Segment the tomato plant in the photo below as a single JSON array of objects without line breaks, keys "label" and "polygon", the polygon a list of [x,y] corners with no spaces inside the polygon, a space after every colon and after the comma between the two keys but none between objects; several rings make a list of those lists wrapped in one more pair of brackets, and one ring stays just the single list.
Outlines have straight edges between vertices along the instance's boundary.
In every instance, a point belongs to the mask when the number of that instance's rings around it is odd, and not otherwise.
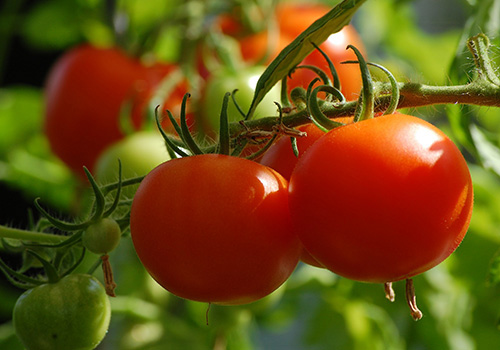
[{"label": "tomato plant", "polygon": [[141,184],[133,201],[130,219],[132,240],[141,262],[157,282],[172,293],[184,298],[199,301],[224,304],[240,304],[252,302],[269,294],[280,286],[292,272],[297,264],[300,248],[298,240],[292,229],[288,208],[287,181],[273,170],[251,161],[235,157],[219,155],[199,155],[185,158],[174,159],[160,165],[147,175]]},{"label": "tomato plant", "polygon": [[[260,76],[264,71],[266,67],[258,66],[244,68],[236,72],[228,68],[223,68],[211,75],[206,84],[202,104],[202,114],[204,119],[207,123],[210,130],[218,130],[221,110],[223,98],[226,92],[233,92],[233,90],[238,89],[234,96],[238,104],[245,113],[248,111],[253,98],[255,87]],[[275,87],[265,96],[257,108],[254,117],[264,117],[277,115],[277,108],[274,102],[280,100],[279,88]],[[244,119],[232,101],[230,101],[227,110],[229,123]]]},{"label": "tomato plant", "polygon": [[[341,91],[348,100],[353,100],[358,99],[362,84],[359,68],[355,65],[347,64],[341,64],[341,62],[351,60],[356,60],[355,54],[350,50],[346,50],[348,44],[353,45],[359,49],[364,55],[365,53],[363,42],[352,25],[347,25],[338,32],[333,34],[324,42],[319,46],[331,60],[335,67],[342,87]],[[301,4],[302,5],[283,4],[277,7],[277,16],[281,32],[287,33],[290,42],[316,20],[328,12],[330,7],[321,5]],[[293,73],[288,83],[289,91],[297,86],[306,87],[316,76],[312,71],[305,69],[300,69]],[[321,53],[316,50],[304,59],[303,64],[319,67],[328,73],[328,65]]]},{"label": "tomato plant", "polygon": [[[68,51],[57,61],[48,75],[45,91],[46,96],[45,131],[53,152],[77,174],[84,177],[82,167],[85,166],[92,171],[98,156],[107,147],[125,136],[120,128],[120,117],[129,118],[134,128],[139,128],[143,121],[146,107],[153,90],[173,69],[171,65],[158,63],[146,67],[138,60],[131,58],[117,48],[100,48],[87,45],[82,45]],[[181,83],[173,89],[172,95],[160,102],[165,109],[178,104],[187,87]],[[126,106],[131,107],[130,116],[128,114]]]},{"label": "tomato plant", "polygon": [[[223,25],[222,29],[227,31],[228,35],[236,36],[239,40],[242,57],[249,62],[258,62],[268,54],[267,63],[275,58],[279,52],[294,40],[299,34],[305,30],[316,20],[328,12],[331,8],[325,5],[313,4],[279,3],[276,8],[275,16],[279,32],[278,37],[269,50],[269,41],[272,36],[266,31],[250,34],[241,33],[237,27],[229,25],[230,19],[226,15],[223,19]],[[342,91],[347,99],[354,100],[359,96],[362,84],[359,68],[355,65],[340,63],[349,60],[357,60],[352,51],[345,49],[350,44],[356,46],[361,52],[365,52],[362,40],[352,25],[347,25],[339,32],[331,35],[328,39],[319,46],[328,56],[336,68],[342,87]],[[316,77],[315,73],[307,69],[297,69],[288,80],[289,91],[295,87],[301,86],[306,88],[311,81]],[[301,64],[317,66],[328,73],[328,65],[321,53],[315,50],[303,60]]]},{"label": "tomato plant", "polygon": [[13,322],[16,333],[28,350],[53,350],[74,349],[89,350],[93,349],[99,344],[106,334],[110,320],[110,305],[109,300],[101,283],[91,275],[73,274],[65,277],[55,283],[44,284],[29,290],[22,294],[16,303],[13,314]]},{"label": "tomato plant", "polygon": [[471,216],[473,201],[472,183],[467,164],[455,144],[440,130],[419,118],[398,114],[371,119],[333,129],[321,138],[299,159],[290,181],[290,208],[295,229],[304,245],[314,258],[327,268],[342,276],[361,281],[372,282],[391,282],[407,278],[421,273],[440,263],[456,249],[466,233]]}]

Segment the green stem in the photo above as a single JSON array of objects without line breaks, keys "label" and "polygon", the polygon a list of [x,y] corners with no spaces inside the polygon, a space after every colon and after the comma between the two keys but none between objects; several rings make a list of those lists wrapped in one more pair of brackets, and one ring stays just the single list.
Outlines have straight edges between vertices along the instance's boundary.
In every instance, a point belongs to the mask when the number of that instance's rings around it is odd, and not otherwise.
[{"label": "green stem", "polygon": [[48,233],[44,233],[13,228],[8,226],[0,225],[0,238],[16,239],[20,240],[27,241],[42,243],[59,243],[68,237]]},{"label": "green stem", "polygon": [[[400,93],[400,98],[397,109],[412,108],[442,104],[466,104],[471,105],[500,107],[500,88],[494,84],[488,83],[483,80],[479,80],[469,84],[452,86],[436,86],[414,83],[399,83]],[[230,134],[234,137],[243,132],[251,130],[258,130],[271,131],[277,121],[276,117],[266,117],[247,121],[244,128],[240,123],[230,123]],[[350,101],[341,106],[337,104],[325,102],[322,106],[323,113],[332,119],[342,117],[354,115],[356,107],[357,101]],[[307,110],[301,110],[290,113],[283,117],[283,124],[288,127],[296,127],[305,124],[312,123]],[[383,83],[378,86],[378,90],[384,93],[375,100],[375,111],[379,112],[387,109],[391,102],[391,87],[390,83]]]},{"label": "green stem", "polygon": [[494,69],[491,64],[491,60],[489,56],[490,41],[486,35],[482,33],[470,38],[467,43],[468,48],[472,54],[476,67],[478,67],[478,72],[479,78],[496,85],[500,87],[500,80],[497,76]]}]

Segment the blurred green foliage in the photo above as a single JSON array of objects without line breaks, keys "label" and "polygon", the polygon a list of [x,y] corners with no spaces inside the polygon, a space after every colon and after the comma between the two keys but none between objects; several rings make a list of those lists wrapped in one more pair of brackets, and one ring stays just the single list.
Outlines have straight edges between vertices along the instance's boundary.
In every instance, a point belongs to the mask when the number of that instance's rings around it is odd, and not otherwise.
[{"label": "blurred green foliage", "polygon": [[[385,299],[382,286],[354,282],[340,278],[327,271],[301,264],[287,283],[267,300],[241,307],[209,306],[179,299],[160,288],[145,272],[134,253],[130,240],[124,239],[111,258],[118,285],[118,297],[112,300],[113,318],[109,334],[98,349],[143,350],[166,349],[379,349],[383,350],[416,349],[494,349],[500,347],[499,319],[500,315],[500,149],[500,109],[457,106],[434,106],[413,112],[439,125],[460,143],[469,160],[475,188],[475,207],[469,232],[462,244],[452,256],[439,266],[415,278],[418,302],[425,318],[416,323],[410,317],[404,297],[404,284],[395,283],[396,301],[391,303]],[[0,15],[0,54],[8,57],[11,39],[15,37],[37,52],[58,52],[84,41],[100,44],[120,43],[131,52],[148,51],[165,60],[178,62],[191,43],[198,39],[212,15],[236,5],[239,1],[125,0],[120,1],[86,0],[45,0],[23,5],[23,1],[7,0]],[[494,38],[493,54],[498,57],[499,38],[498,17],[493,11],[500,9],[499,0],[442,0],[436,1],[398,0],[366,1],[355,17],[354,22],[366,44],[370,60],[385,65],[400,79],[435,84],[461,83],[474,74],[472,63],[464,47],[464,39],[482,29]],[[43,93],[40,87],[21,86],[12,83],[0,88],[0,181],[21,191],[29,202],[36,197],[65,213],[75,212],[83,199],[81,186],[66,167],[50,151],[42,131]],[[4,282],[0,287],[0,318],[8,320],[18,293]],[[11,322],[0,324],[0,349],[23,349],[14,336]],[[455,8],[457,15],[450,19],[446,9]],[[5,69],[5,57],[1,58],[0,73]],[[426,27],[422,18],[434,18]],[[255,0],[257,5],[266,0]],[[331,5],[337,1],[324,1]]]}]

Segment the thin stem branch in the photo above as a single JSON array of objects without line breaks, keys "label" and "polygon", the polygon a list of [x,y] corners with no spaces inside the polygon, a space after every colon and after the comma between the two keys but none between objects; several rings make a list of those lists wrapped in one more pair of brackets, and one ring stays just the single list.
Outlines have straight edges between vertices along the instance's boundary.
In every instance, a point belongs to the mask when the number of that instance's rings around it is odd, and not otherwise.
[{"label": "thin stem branch", "polygon": [[2,225],[0,225],[0,238],[18,239],[19,240],[35,242],[42,243],[59,243],[68,237],[48,233],[44,233],[33,231],[28,231],[14,228]]}]

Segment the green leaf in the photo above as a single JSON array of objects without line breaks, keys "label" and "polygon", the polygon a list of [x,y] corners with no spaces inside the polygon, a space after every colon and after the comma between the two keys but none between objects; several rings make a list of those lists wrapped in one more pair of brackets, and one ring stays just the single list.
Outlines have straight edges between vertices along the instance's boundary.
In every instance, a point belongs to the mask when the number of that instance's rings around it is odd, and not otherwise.
[{"label": "green leaf", "polygon": [[14,147],[25,144],[27,140],[35,134],[41,132],[42,116],[42,104],[43,100],[42,93],[37,89],[26,87],[12,87],[8,89],[0,89],[0,157],[4,158]]},{"label": "green leaf", "polygon": [[500,149],[495,145],[487,139],[486,135],[475,125],[470,125],[470,131],[471,135],[477,150],[478,155],[482,163],[483,167],[494,172],[495,173],[500,176]]},{"label": "green leaf", "polygon": [[80,28],[81,18],[79,14],[81,7],[73,1],[50,0],[52,1],[38,2],[25,17],[21,29],[21,33],[24,39],[30,46],[42,49],[62,49],[81,40],[81,30]]},{"label": "green leaf", "polygon": [[339,31],[346,25],[347,25],[356,11],[366,0],[345,0],[336,6],[325,15],[317,20],[291,43],[280,52],[276,59],[272,61],[257,83],[253,100],[247,115],[247,119],[251,118],[257,106],[269,90],[284,77],[288,74],[291,69],[297,65],[314,50],[313,44],[319,45],[327,39],[330,35]]},{"label": "green leaf", "polygon": [[492,260],[491,263],[488,275],[488,279],[489,283],[496,285],[500,284],[500,255],[497,254]]}]

